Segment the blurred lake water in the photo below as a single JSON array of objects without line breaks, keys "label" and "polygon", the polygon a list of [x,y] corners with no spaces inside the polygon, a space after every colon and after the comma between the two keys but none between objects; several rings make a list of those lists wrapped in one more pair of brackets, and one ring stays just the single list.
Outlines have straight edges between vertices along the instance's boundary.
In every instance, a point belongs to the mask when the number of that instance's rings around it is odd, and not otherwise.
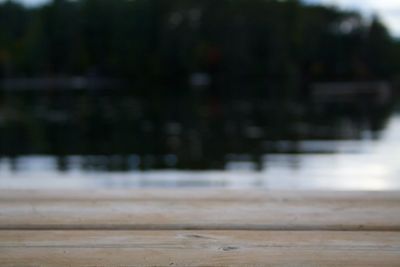
[{"label": "blurred lake water", "polygon": [[363,99],[359,101],[323,103],[310,99],[299,101],[274,100],[270,101],[252,97],[244,98],[230,97],[223,101],[205,94],[170,94],[156,95],[134,94],[122,89],[117,90],[50,90],[42,91],[28,90],[2,91],[0,97],[0,188],[28,188],[32,189],[57,188],[137,188],[160,187],[166,188],[189,187],[256,188],[290,190],[400,190],[400,116],[391,105],[374,104]]}]

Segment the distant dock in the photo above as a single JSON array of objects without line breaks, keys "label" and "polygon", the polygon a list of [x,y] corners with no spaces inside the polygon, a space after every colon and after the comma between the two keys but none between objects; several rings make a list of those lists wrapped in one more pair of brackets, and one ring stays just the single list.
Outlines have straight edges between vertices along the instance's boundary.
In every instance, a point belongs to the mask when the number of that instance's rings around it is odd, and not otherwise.
[{"label": "distant dock", "polygon": [[357,101],[365,101],[372,104],[381,105],[385,104],[390,101],[392,94],[392,88],[389,82],[381,81],[374,81],[372,82],[336,82],[316,83],[311,86],[312,99],[318,103],[322,104],[337,103],[351,103]]}]

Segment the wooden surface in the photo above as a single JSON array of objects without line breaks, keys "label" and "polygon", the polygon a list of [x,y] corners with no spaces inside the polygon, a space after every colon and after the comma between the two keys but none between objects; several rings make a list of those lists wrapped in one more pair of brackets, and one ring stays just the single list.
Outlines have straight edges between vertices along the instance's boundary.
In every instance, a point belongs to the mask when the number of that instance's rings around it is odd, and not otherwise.
[{"label": "wooden surface", "polygon": [[386,266],[400,266],[400,193],[318,192],[214,191],[210,190],[142,190],[138,191],[55,192],[25,191],[0,191],[0,266],[75,266],[90,267],[167,266]]}]

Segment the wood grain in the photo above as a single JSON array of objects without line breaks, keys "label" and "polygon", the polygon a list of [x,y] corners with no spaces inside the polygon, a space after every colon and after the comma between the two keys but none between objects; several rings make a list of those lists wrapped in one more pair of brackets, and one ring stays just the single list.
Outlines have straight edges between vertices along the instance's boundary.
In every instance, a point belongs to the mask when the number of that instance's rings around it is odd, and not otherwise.
[{"label": "wood grain", "polygon": [[119,267],[142,266],[260,266],[292,267],[343,266],[369,267],[376,266],[391,267],[400,266],[400,192],[290,192],[203,190],[125,190],[119,191],[0,191],[0,267]]},{"label": "wood grain", "polygon": [[102,200],[104,201],[109,200],[116,201],[120,200],[135,201],[143,201],[150,200],[155,201],[174,200],[189,201],[194,200],[213,201],[217,200],[224,201],[240,200],[241,201],[271,201],[300,200],[298,199],[313,201],[363,201],[370,202],[383,201],[387,202],[391,201],[400,202],[400,192],[394,191],[381,192],[381,191],[303,191],[278,191],[256,190],[204,189],[189,189],[160,189],[106,190],[9,190],[0,190],[0,201],[61,201]]},{"label": "wood grain", "polygon": [[377,266],[400,266],[400,233],[381,232],[320,232],[316,231],[308,232],[242,231],[40,231],[0,231],[0,266],[39,266],[43,267],[52,266],[157,266],[290,266],[358,266],[362,267]]},{"label": "wood grain", "polygon": [[294,230],[301,230],[386,231],[400,231],[400,196],[396,193],[360,193],[355,192],[339,193],[317,193],[305,192],[299,193],[281,192],[277,193],[238,191],[169,191],[150,191],[101,192],[71,192],[67,193],[5,192],[0,196],[0,230],[83,230],[87,229],[96,230],[279,230],[283,231]]}]

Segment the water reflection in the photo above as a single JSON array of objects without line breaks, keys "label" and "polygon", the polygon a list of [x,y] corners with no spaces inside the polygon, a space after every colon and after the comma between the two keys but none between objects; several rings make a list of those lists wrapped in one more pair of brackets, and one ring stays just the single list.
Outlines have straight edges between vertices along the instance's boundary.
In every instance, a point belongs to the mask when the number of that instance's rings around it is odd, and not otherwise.
[{"label": "water reflection", "polygon": [[400,189],[400,157],[400,115],[391,115],[392,109],[390,103],[334,102],[321,104],[313,98],[300,101],[271,101],[255,98],[229,98],[223,101],[190,93],[171,96],[138,95],[129,90],[46,90],[39,93],[27,90],[2,92],[0,102],[0,150],[3,156],[0,161],[0,187],[28,187],[32,188],[57,187],[67,188],[92,187],[223,187],[237,188],[250,187],[263,187],[273,189],[311,189],[386,190]]}]

